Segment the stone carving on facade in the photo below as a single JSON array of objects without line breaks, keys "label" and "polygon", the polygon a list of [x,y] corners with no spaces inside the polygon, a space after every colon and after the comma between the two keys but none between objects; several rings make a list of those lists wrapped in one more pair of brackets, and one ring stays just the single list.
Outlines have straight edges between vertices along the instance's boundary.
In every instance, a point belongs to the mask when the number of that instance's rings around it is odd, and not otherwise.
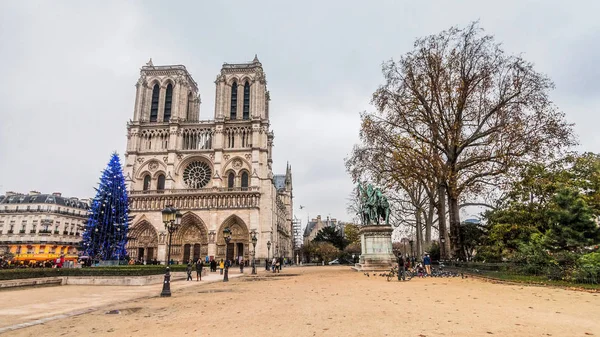
[{"label": "stone carving on facade", "polygon": [[213,244],[215,243],[215,239],[216,233],[214,230],[211,230],[209,233],[209,243]]},{"label": "stone carving on facade", "polygon": [[165,242],[166,234],[164,233],[160,233],[159,236],[159,244],[164,244]]},{"label": "stone carving on facade", "polygon": [[251,160],[252,156],[252,154],[245,154],[246,161],[247,160]]},{"label": "stone carving on facade", "polygon": [[151,161],[148,165],[149,170],[153,172],[157,170],[159,166],[158,162],[154,161]]},{"label": "stone carving on facade", "polygon": [[140,164],[144,162],[146,160],[142,157],[138,157],[140,158],[137,158],[137,160]]},{"label": "stone carving on facade", "polygon": [[238,169],[242,168],[243,164],[241,160],[239,159],[235,159],[232,164],[233,168],[237,170],[240,170]]},{"label": "stone carving on facade", "polygon": [[223,156],[224,160],[228,160],[230,157],[230,155],[226,154]]},{"label": "stone carving on facade", "polygon": [[168,164],[168,156],[164,156],[166,157],[163,157],[163,162],[166,164]]},{"label": "stone carving on facade", "polygon": [[211,153],[209,156],[210,159],[213,163],[215,158],[214,153]]},{"label": "stone carving on facade", "polygon": [[257,72],[256,77],[255,75],[255,80],[262,84],[266,84],[266,79],[265,74],[260,68]]},{"label": "stone carving on facade", "polygon": [[183,154],[182,153],[178,153],[177,156],[177,158],[181,160],[183,158]]}]

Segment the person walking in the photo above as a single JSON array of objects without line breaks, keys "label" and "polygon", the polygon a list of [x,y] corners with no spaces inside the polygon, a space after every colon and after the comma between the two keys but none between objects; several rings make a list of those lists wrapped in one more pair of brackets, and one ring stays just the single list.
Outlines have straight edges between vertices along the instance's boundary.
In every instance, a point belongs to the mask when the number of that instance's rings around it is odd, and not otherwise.
[{"label": "person walking", "polygon": [[197,281],[200,281],[201,279],[203,269],[204,265],[204,262],[200,259],[199,258],[196,264],[196,271]]},{"label": "person walking", "polygon": [[244,274],[243,273],[244,265],[244,260],[242,259],[239,260],[240,273]]},{"label": "person walking", "polygon": [[221,259],[219,265],[220,271],[220,275],[223,275],[224,266],[224,262],[223,259]]},{"label": "person walking", "polygon": [[402,282],[406,280],[406,276],[405,261],[403,257],[402,253],[399,253],[397,258],[398,266],[398,280],[399,282],[402,278]]},{"label": "person walking", "polygon": [[188,262],[186,270],[187,274],[187,278],[186,281],[192,281],[192,266],[191,262]]},{"label": "person walking", "polygon": [[426,254],[423,260],[423,263],[425,267],[425,272],[426,270],[427,275],[431,275],[431,259],[429,255],[430,254]]}]

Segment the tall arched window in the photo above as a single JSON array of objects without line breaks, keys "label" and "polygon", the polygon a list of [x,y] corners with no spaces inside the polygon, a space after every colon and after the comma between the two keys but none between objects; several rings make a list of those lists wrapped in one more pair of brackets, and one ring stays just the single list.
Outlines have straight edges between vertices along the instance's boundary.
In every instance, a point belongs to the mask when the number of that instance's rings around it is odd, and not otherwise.
[{"label": "tall arched window", "polygon": [[237,109],[237,92],[238,88],[237,83],[233,82],[231,89],[231,104],[230,119],[236,119]]},{"label": "tall arched window", "polygon": [[155,84],[153,88],[152,95],[151,105],[150,116],[150,122],[156,122],[157,120],[158,112],[159,98],[160,88],[158,84]]},{"label": "tall arched window", "polygon": [[248,174],[247,172],[243,172],[241,176],[241,184],[242,190],[247,190],[248,186]]},{"label": "tall arched window", "polygon": [[187,120],[192,120],[191,112],[192,94],[193,93],[189,92],[187,97],[186,112],[186,116]]},{"label": "tall arched window", "polygon": [[232,189],[233,187],[234,189],[234,181],[235,177],[233,172],[230,172],[228,176],[228,188]]},{"label": "tall arched window", "polygon": [[172,96],[173,88],[171,84],[169,83],[166,89],[165,103],[164,116],[163,121],[167,122],[170,120],[172,107]]},{"label": "tall arched window", "polygon": [[161,191],[164,190],[165,186],[165,176],[162,174],[161,173],[158,177],[157,182],[157,190]]},{"label": "tall arched window", "polygon": [[150,189],[150,185],[151,179],[150,175],[146,175],[144,178],[143,183],[143,189],[144,191],[148,191]]},{"label": "tall arched window", "polygon": [[249,117],[250,95],[250,85],[247,81],[244,86],[244,90],[243,115],[243,119],[248,121]]}]

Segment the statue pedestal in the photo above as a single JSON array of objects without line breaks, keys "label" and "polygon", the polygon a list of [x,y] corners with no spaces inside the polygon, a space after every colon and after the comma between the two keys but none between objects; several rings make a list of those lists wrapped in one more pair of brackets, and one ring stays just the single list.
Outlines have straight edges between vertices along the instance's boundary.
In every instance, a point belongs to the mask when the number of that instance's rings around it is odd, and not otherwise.
[{"label": "statue pedestal", "polygon": [[361,237],[361,254],[359,260],[352,269],[356,271],[389,271],[396,262],[396,258],[393,253],[392,248],[392,241],[391,237],[393,230],[392,226],[387,225],[374,225],[361,227],[359,233]]}]

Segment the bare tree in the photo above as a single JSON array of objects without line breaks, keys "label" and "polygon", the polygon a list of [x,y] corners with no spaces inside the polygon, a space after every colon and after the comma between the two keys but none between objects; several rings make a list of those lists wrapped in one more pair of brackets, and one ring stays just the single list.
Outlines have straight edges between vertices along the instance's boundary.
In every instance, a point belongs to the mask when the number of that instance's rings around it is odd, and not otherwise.
[{"label": "bare tree", "polygon": [[[361,135],[369,134],[371,142],[364,145],[382,148],[386,146],[397,161],[408,161],[413,175],[436,185],[438,190],[438,214],[445,215],[443,196],[447,197],[452,253],[460,255],[460,221],[459,206],[468,197],[473,199],[485,191],[500,187],[503,179],[515,168],[527,161],[537,160],[554,155],[560,150],[575,144],[572,127],[548,97],[553,84],[549,78],[535,71],[532,64],[519,56],[507,55],[491,36],[485,35],[476,22],[463,29],[455,28],[417,40],[412,51],[394,61],[383,63],[385,82],[373,95],[373,103],[378,111],[374,114],[364,114]],[[440,234],[445,232],[444,216],[439,216]],[[386,135],[372,135],[382,132]],[[408,168],[405,162],[401,167]]]}]

